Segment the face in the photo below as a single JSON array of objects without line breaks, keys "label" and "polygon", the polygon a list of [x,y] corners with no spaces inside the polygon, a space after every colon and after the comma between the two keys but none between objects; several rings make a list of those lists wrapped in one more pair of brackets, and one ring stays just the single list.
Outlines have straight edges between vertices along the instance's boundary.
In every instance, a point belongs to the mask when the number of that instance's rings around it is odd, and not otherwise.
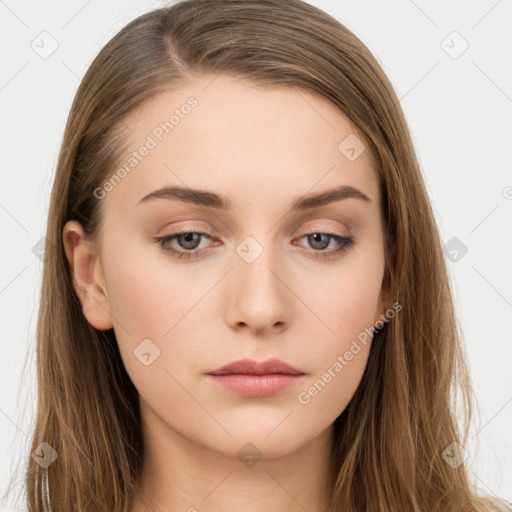
[{"label": "face", "polygon": [[[101,204],[103,223],[95,254],[83,239],[79,225],[72,221],[65,227],[65,244],[86,318],[96,329],[114,328],[125,367],[140,394],[143,419],[198,446],[231,456],[249,441],[267,458],[293,452],[326,431],[350,401],[361,380],[370,350],[371,337],[360,336],[383,316],[391,301],[381,286],[384,273],[384,240],[379,187],[369,150],[362,147],[347,117],[327,100],[302,89],[260,87],[223,75],[197,78],[178,89],[161,93],[128,119],[131,150],[125,157],[126,169],[95,193]],[[207,374],[237,360],[250,359],[258,362],[276,358],[299,370],[299,375],[250,375],[212,376]],[[310,197],[344,187],[345,194],[307,201]]]}]

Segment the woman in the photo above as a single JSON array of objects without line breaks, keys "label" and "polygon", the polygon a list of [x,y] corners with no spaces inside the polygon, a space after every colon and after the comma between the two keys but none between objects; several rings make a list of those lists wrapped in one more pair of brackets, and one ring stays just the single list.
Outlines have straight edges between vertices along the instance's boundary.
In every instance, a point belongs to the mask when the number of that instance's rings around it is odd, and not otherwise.
[{"label": "woman", "polygon": [[[51,199],[38,331],[39,405],[27,480],[29,510],[117,511],[184,510],[437,511],[507,510],[503,504],[475,494],[466,472],[464,447],[471,410],[470,389],[439,235],[403,113],[391,85],[369,50],[346,28],[320,10],[298,0],[186,0],[141,16],[124,27],[100,52],[81,82],[67,122]],[[453,384],[461,389],[466,415],[461,430],[454,415]]]}]

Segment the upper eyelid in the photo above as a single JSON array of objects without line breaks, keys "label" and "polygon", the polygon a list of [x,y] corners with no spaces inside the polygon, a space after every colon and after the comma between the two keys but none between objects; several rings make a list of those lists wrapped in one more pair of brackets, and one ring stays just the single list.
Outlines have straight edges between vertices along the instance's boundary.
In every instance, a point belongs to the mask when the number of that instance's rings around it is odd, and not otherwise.
[{"label": "upper eyelid", "polygon": [[[215,228],[211,228],[206,223],[198,226],[188,225],[181,226],[168,235],[192,232],[207,234],[214,237]],[[342,236],[336,228],[327,226],[325,220],[320,220],[319,223],[309,228],[299,230],[304,234],[317,233],[328,233]],[[347,231],[346,236],[349,236],[351,229],[344,224],[341,226]],[[332,220],[340,225],[341,222]]]},{"label": "upper eyelid", "polygon": [[[183,234],[191,233],[195,233],[201,235],[208,235],[209,238],[218,238],[213,234],[213,230],[209,230],[192,228],[188,228],[180,228],[166,235],[162,235],[160,238],[168,238],[176,236]],[[348,234],[343,234],[327,228],[322,227],[318,229],[311,229],[302,231],[298,238],[301,238],[308,235],[317,233],[321,234],[325,234],[335,236],[351,236]]]},{"label": "upper eyelid", "polygon": [[189,226],[185,225],[177,228],[173,230],[167,235],[163,234],[163,237],[167,236],[171,236],[177,234],[181,234],[193,232],[195,233],[213,235],[214,230],[209,228],[205,225],[199,226]]}]

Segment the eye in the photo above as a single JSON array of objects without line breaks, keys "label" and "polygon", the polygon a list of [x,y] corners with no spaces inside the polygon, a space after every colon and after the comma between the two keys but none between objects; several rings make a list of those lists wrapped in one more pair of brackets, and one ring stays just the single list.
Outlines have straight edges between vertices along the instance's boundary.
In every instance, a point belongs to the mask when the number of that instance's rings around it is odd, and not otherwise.
[{"label": "eye", "polygon": [[[315,249],[313,256],[318,257],[323,259],[334,258],[345,252],[354,245],[356,239],[352,236],[345,236],[334,233],[313,232],[309,234],[303,235],[299,240],[303,238],[307,239],[308,244]],[[338,247],[329,251],[324,251],[330,244],[333,240]]]},{"label": "eye", "polygon": [[[156,240],[164,251],[171,253],[174,257],[181,258],[183,257],[187,259],[197,258],[199,253],[203,252],[195,250],[198,248],[203,237],[212,238],[209,234],[202,232],[190,230],[180,231],[164,237],[157,238]],[[169,244],[175,240],[178,243],[182,250],[174,248]]]},{"label": "eye", "polygon": [[[199,258],[207,249],[199,247],[203,237],[210,239],[213,237],[207,233],[193,230],[184,230],[162,237],[154,239],[159,243],[163,250],[169,253],[175,258],[195,259]],[[312,253],[313,257],[324,259],[333,258],[342,254],[355,244],[355,238],[352,236],[345,236],[334,233],[313,232],[302,236],[298,240],[306,238],[308,243],[314,250]],[[328,251],[325,251],[334,240],[336,248]],[[172,247],[172,242],[176,242],[180,248]]]}]

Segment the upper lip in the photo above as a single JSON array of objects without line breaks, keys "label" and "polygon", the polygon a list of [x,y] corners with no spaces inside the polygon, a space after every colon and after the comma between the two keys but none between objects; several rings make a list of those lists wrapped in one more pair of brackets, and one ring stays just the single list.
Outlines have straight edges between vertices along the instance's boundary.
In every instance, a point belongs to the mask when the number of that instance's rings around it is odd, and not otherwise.
[{"label": "upper lip", "polygon": [[255,360],[245,359],[235,361],[207,373],[213,375],[242,374],[258,375],[277,374],[302,375],[305,373],[281,360],[274,358],[259,362]]}]

